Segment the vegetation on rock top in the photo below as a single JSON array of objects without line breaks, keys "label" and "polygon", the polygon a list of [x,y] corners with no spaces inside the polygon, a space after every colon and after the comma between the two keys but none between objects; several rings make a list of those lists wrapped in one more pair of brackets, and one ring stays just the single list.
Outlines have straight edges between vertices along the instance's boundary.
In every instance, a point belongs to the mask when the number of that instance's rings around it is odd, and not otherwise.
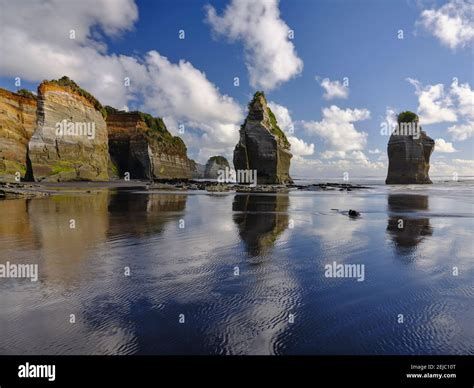
[{"label": "vegetation on rock top", "polygon": [[229,164],[226,158],[225,157],[216,155],[217,156],[214,156],[210,157],[208,163],[212,162],[216,162],[218,164],[225,165],[229,166]]},{"label": "vegetation on rock top", "polygon": [[31,98],[32,98],[36,99],[36,95],[30,91],[29,90],[22,88],[24,89],[19,89],[16,93],[24,97]]},{"label": "vegetation on rock top", "polygon": [[248,104],[248,108],[250,111],[252,107],[255,102],[262,96],[266,104],[267,102],[266,97],[264,92],[262,91],[256,91],[252,99]]},{"label": "vegetation on rock top", "polygon": [[418,115],[410,111],[405,111],[398,114],[397,119],[398,123],[406,123],[417,122],[420,120],[419,119]]},{"label": "vegetation on rock top", "polygon": [[105,109],[97,99],[91,94],[87,91],[78,86],[75,82],[68,77],[64,76],[57,80],[53,80],[49,81],[45,80],[44,82],[47,82],[55,84],[59,86],[66,87],[70,89],[74,92],[82,96],[93,105],[95,109],[99,111],[105,119],[107,117],[107,113]]},{"label": "vegetation on rock top", "polygon": [[[248,105],[248,109],[251,110],[254,103],[261,97],[263,97],[270,120],[271,127],[270,129],[271,133],[279,138],[283,143],[286,147],[290,147],[290,144],[285,134],[278,125],[276,118],[274,114],[268,106],[264,91],[257,91],[254,95],[251,101]],[[245,121],[244,124],[245,126]]]}]

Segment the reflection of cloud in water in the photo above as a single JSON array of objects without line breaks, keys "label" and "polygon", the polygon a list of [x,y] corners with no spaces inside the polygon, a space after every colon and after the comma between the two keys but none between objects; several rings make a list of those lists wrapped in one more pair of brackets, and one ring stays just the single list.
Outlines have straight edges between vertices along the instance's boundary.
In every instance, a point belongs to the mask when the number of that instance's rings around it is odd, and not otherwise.
[{"label": "reflection of cloud in water", "polygon": [[297,225],[300,233],[313,240],[313,245],[316,249],[308,254],[319,256],[320,254],[324,259],[331,260],[341,260],[351,256],[358,251],[362,252],[366,249],[369,239],[363,232],[368,225],[368,217],[364,213],[361,218],[352,219],[341,211],[347,211],[351,208],[356,209],[363,209],[365,202],[365,198],[351,197],[334,193],[324,195],[317,195],[310,197],[298,196],[291,201],[299,203],[300,221]]}]

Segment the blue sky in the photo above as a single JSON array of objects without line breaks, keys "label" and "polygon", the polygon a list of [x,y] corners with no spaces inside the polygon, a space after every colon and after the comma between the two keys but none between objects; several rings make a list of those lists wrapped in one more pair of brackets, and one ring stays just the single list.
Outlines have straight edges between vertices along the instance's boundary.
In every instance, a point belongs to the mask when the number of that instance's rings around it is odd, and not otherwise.
[{"label": "blue sky", "polygon": [[[29,2],[2,3],[3,14],[0,47],[5,56],[0,61],[0,86],[15,91],[15,77],[21,77],[23,86],[34,91],[40,80],[68,75],[99,98],[105,104],[144,110],[164,118],[170,130],[177,134],[180,123],[186,129],[181,135],[188,145],[190,156],[202,162],[217,152],[230,158],[247,102],[257,89],[264,89],[283,123],[291,121],[295,133],[288,133],[295,153],[292,165],[292,175],[337,177],[348,171],[354,176],[384,176],[386,172],[386,145],[389,138],[380,134],[380,127],[386,116],[402,110],[418,111],[428,135],[440,141],[432,157],[434,175],[474,175],[473,152],[473,116],[472,108],[474,23],[469,13],[470,1],[360,0],[281,0],[256,1],[248,8],[237,0],[181,1],[172,0],[150,1],[115,0],[107,4],[69,1],[57,2],[54,12],[38,2],[35,7],[28,7]],[[347,96],[328,99],[320,82],[328,77],[331,89],[348,78]],[[34,22],[35,15],[41,16],[51,27],[49,31]],[[265,13],[265,17],[246,23],[246,12],[252,14]],[[130,77],[133,87],[124,91],[121,82],[124,75]],[[281,35],[285,28],[294,30],[294,40]],[[13,43],[8,38],[16,29],[23,32]],[[270,77],[261,83],[251,79],[251,74]],[[70,40],[67,32],[75,28],[79,38]],[[289,59],[285,69],[275,65],[280,59]],[[19,6],[23,9],[20,17],[10,18],[9,13],[17,15]],[[186,39],[179,39],[178,30],[184,30]],[[239,77],[240,85],[234,87],[234,77]],[[214,8],[214,21],[210,15],[209,6]],[[399,30],[403,30],[403,39],[399,39]],[[148,52],[157,52],[153,59]],[[458,79],[453,88],[453,77]]]}]

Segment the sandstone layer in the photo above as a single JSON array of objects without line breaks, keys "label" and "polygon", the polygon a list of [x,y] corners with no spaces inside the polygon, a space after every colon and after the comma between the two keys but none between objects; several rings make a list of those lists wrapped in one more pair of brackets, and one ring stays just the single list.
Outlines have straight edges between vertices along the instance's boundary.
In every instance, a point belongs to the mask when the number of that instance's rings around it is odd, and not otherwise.
[{"label": "sandstone layer", "polygon": [[28,143],[36,127],[36,98],[32,95],[29,96],[11,92],[0,88],[0,181],[12,182],[21,179],[25,179],[27,172],[27,157]]},{"label": "sandstone layer", "polygon": [[109,149],[112,160],[118,168],[121,177],[128,172],[131,179],[191,179],[195,171],[195,163],[187,157],[187,149],[181,138],[173,135],[169,132],[162,120],[141,112],[123,112],[107,107],[108,111],[107,123],[109,134]]},{"label": "sandstone layer", "polygon": [[32,174],[35,181],[66,181],[77,180],[104,181],[108,180],[108,165],[109,161],[107,128],[104,116],[105,112],[96,99],[66,77],[56,81],[45,81],[38,86],[37,127],[29,143],[29,157],[31,161]]},{"label": "sandstone layer", "polygon": [[290,163],[292,155],[290,151],[290,144],[282,130],[279,128],[274,115],[268,106],[265,96],[263,92],[257,92],[250,103],[248,115],[240,130],[240,139],[234,150],[233,162],[236,170],[257,170],[257,182],[260,184],[282,184],[291,183],[291,178],[289,174]]}]

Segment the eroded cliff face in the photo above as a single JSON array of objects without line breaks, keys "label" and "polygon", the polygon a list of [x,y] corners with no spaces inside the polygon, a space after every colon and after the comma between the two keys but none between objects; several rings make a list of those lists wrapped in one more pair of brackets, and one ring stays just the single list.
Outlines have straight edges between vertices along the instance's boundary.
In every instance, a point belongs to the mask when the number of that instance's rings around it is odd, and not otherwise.
[{"label": "eroded cliff face", "polygon": [[278,126],[274,115],[268,106],[263,92],[257,92],[249,105],[249,113],[240,131],[240,139],[234,150],[233,162],[236,170],[257,170],[257,182],[260,184],[283,184],[292,182],[289,174],[290,162],[292,155],[290,151],[290,144],[285,135]]},{"label": "eroded cliff face", "polygon": [[36,98],[32,96],[25,96],[5,90],[0,88],[0,181],[12,182],[18,179],[25,179],[27,171],[27,157],[28,143],[36,127]]},{"label": "eroded cliff face", "polygon": [[[389,163],[386,184],[428,184],[432,183],[429,177],[430,158],[435,146],[435,142],[423,131],[419,125],[417,116],[414,114],[413,122],[418,129],[414,131],[415,135],[407,135],[394,132],[391,136],[387,148]],[[400,119],[398,124],[400,129]]]},{"label": "eroded cliff face", "polygon": [[162,120],[140,112],[121,112],[109,108],[107,123],[109,135],[109,149],[112,160],[118,168],[121,178],[127,171],[132,179],[191,179],[195,171],[195,164],[187,156],[187,149],[180,137],[171,136]]},{"label": "eroded cliff face", "polygon": [[72,81],[64,77],[57,81],[44,81],[38,88],[37,121],[37,127],[29,143],[29,155],[31,163],[33,177],[35,181],[68,181],[77,180],[108,181],[108,162],[109,162],[107,129],[104,114],[99,103],[85,91],[81,89]]},{"label": "eroded cliff face", "polygon": [[204,177],[210,179],[217,179],[220,170],[230,169],[230,166],[226,158],[222,156],[212,156],[207,162],[205,168]]}]

